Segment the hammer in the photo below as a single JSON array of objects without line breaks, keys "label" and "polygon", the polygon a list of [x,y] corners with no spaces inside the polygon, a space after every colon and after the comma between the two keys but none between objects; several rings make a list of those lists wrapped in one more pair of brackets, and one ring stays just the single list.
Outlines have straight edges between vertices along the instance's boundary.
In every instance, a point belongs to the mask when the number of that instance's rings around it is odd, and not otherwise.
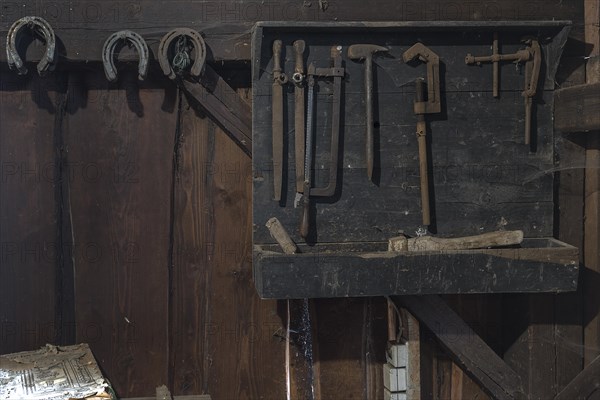
[{"label": "hammer", "polygon": [[367,171],[369,179],[372,181],[374,152],[373,147],[373,114],[372,110],[373,104],[373,83],[372,60],[374,54],[380,52],[385,52],[390,51],[385,47],[369,44],[355,44],[348,47],[348,57],[353,60],[357,61],[364,60],[365,66],[365,93],[366,115],[366,149]]}]

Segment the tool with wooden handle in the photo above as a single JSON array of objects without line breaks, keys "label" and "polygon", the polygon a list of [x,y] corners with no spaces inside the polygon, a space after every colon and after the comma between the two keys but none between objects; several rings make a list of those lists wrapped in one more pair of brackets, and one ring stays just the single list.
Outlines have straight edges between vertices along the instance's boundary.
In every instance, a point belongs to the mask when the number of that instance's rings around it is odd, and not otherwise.
[{"label": "tool with wooden handle", "polygon": [[305,140],[306,138],[304,168],[303,193],[303,207],[302,218],[300,226],[300,233],[302,237],[306,239],[308,235],[310,227],[310,208],[311,170],[313,145],[312,141],[313,137],[312,133],[313,129],[314,107],[315,66],[311,63],[308,68],[308,107]]},{"label": "tool with wooden handle", "polygon": [[296,196],[294,204],[297,207],[301,198],[301,193],[303,192],[304,178],[305,119],[305,89],[304,59],[305,43],[303,40],[296,40],[293,44],[295,59],[295,68],[292,77],[292,82],[294,83],[295,105],[295,154],[296,188]]},{"label": "tool with wooden handle", "polygon": [[395,237],[388,240],[388,251],[431,251],[454,250],[461,250],[478,249],[496,247],[502,247],[521,244],[523,240],[523,231],[517,230],[515,231],[502,231],[490,232],[478,235],[454,238],[439,238],[431,236],[427,236],[412,238],[408,238],[404,236]]},{"label": "tool with wooden handle", "polygon": [[366,116],[366,150],[367,172],[369,180],[372,180],[374,161],[374,135],[373,131],[374,127],[373,116],[373,71],[372,62],[373,56],[377,53],[390,51],[385,47],[371,44],[356,44],[350,46],[347,53],[349,58],[356,61],[364,60],[365,70],[364,81]]},{"label": "tool with wooden handle", "polygon": [[405,62],[417,59],[425,63],[427,67],[427,98],[425,101],[425,84],[422,78],[415,80],[415,93],[414,112],[417,117],[417,135],[419,154],[420,182],[422,214],[422,224],[425,226],[421,230],[424,234],[428,231],[427,227],[431,224],[427,152],[426,125],[425,114],[440,113],[441,109],[439,72],[439,57],[430,49],[419,42],[410,48],[402,55]]},{"label": "tool with wooden handle", "polygon": [[531,141],[531,131],[532,109],[533,98],[536,94],[541,66],[541,49],[538,40],[534,38],[525,38],[524,41],[528,46],[527,50],[531,56],[527,61],[525,65],[525,87],[522,95],[525,99],[525,144],[529,145]]},{"label": "tool with wooden handle", "polygon": [[283,159],[283,133],[284,129],[283,100],[283,85],[287,83],[288,79],[286,75],[282,72],[281,63],[282,43],[280,39],[273,42],[273,72],[272,95],[272,144],[274,200],[280,202],[282,195]]},{"label": "tool with wooden handle", "polygon": [[[300,227],[301,236],[306,240],[310,229],[310,197],[329,197],[334,195],[337,187],[341,106],[342,81],[346,70],[342,67],[341,46],[332,46],[331,51],[331,68],[315,68],[314,64],[309,65],[307,74],[308,82],[308,107],[306,129],[305,154],[303,200],[303,212]],[[315,107],[314,91],[317,78],[333,78],[331,125],[331,136],[329,170],[329,179],[327,185],[323,187],[311,187],[311,170],[313,154],[313,138]]]},{"label": "tool with wooden handle", "polygon": [[[419,166],[420,186],[422,210],[422,221],[423,225],[428,226],[431,224],[430,217],[430,205],[429,190],[428,169],[427,148],[425,115],[421,113],[417,115],[417,127],[416,134],[418,142]],[[416,103],[424,101],[425,84],[422,78],[415,81],[415,101]]]}]

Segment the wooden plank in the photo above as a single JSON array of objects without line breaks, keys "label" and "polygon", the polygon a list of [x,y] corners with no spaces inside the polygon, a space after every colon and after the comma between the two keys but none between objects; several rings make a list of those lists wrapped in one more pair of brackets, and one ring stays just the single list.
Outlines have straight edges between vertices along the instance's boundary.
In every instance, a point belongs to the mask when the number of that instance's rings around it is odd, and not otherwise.
[{"label": "wooden plank", "polygon": [[[171,351],[169,355],[170,385],[175,394],[207,393],[208,387],[211,328],[211,319],[214,306],[210,301],[210,286],[213,272],[208,264],[214,238],[214,218],[212,218],[212,193],[211,176],[205,166],[213,165],[214,143],[214,126],[206,119],[200,119],[187,110],[182,113],[181,127],[178,135],[173,128],[175,140],[173,167],[172,254],[170,328]],[[186,99],[180,98],[183,103],[179,107],[187,107]]]},{"label": "wooden plank", "polygon": [[251,281],[251,238],[252,232],[249,172],[252,167],[244,152],[208,119],[199,119],[194,110],[184,105],[181,144],[175,190],[173,287],[172,292],[173,304],[172,313],[173,339],[172,374],[174,395],[209,393],[215,399],[285,397],[285,343],[276,334],[284,329],[284,314],[278,315],[277,301],[260,301]]},{"label": "wooden plank", "polygon": [[[502,324],[502,295],[449,295],[443,297],[449,306],[491,347],[497,354],[501,354],[501,332],[499,328]],[[456,392],[458,397],[452,397],[450,398],[473,399],[489,399],[489,397],[482,388],[460,369],[456,363],[452,362],[450,366],[444,363],[443,368],[438,368],[438,376],[443,374],[442,381],[450,381],[450,389],[452,393]]]},{"label": "wooden plank", "polygon": [[[425,253],[396,253],[374,248],[372,243],[369,249],[362,249],[353,243],[332,245],[300,246],[302,253],[292,255],[278,254],[272,247],[256,246],[254,262],[254,279],[259,294],[264,298],[305,298],[418,294],[552,292],[572,291],[576,289],[578,270],[578,250],[572,247],[554,248],[543,245],[541,249],[527,249],[525,242],[522,249],[452,251]],[[557,262],[551,262],[550,256]]]},{"label": "wooden plank", "polygon": [[200,84],[184,81],[183,85],[191,105],[199,107],[202,111],[207,113],[218,126],[222,128],[250,157],[252,153],[251,109],[248,103],[244,102],[236,92],[210,67],[206,65],[205,72]]},{"label": "wooden plank", "polygon": [[[62,56],[59,65],[75,62],[80,64],[101,61],[102,44],[110,34],[125,27],[141,34],[148,42],[153,54],[157,54],[157,48],[160,38],[171,29],[186,26],[193,28],[205,34],[207,43],[215,60],[250,60],[249,32],[256,21],[398,21],[435,20],[463,21],[514,20],[549,20],[562,18],[577,20],[582,11],[577,0],[566,0],[562,2],[549,4],[539,0],[525,3],[514,0],[497,3],[474,2],[464,3],[447,0],[433,0],[424,7],[417,1],[400,3],[390,0],[377,0],[366,10],[360,2],[328,2],[317,5],[312,3],[277,2],[259,3],[228,0],[221,2],[199,1],[170,1],[167,8],[164,3],[151,0],[137,0],[129,3],[116,0],[98,2],[86,0],[70,3],[40,2],[33,0],[26,0],[19,2],[3,1],[3,13],[0,19],[0,36],[5,37],[9,27],[17,19],[26,15],[37,15],[47,19],[54,28],[60,43],[59,52]],[[38,61],[42,49],[29,47],[26,59]],[[5,65],[6,53],[0,53],[0,63]]]},{"label": "wooden plank", "polygon": [[[575,167],[561,169],[557,174],[557,223],[555,227],[558,239],[581,249],[583,248],[583,229],[584,191],[585,139],[578,135],[558,135],[557,140],[557,150],[562,162],[567,162]],[[555,299],[554,334],[556,338],[556,384],[558,393],[583,369],[583,303],[580,279],[578,291],[573,293],[557,295]],[[580,252],[580,264],[582,264],[583,252]]]},{"label": "wooden plank", "polygon": [[318,330],[315,339],[319,347],[320,387],[321,397],[314,397],[318,399],[357,398],[372,399],[378,399],[383,398],[383,366],[385,362],[386,328],[387,305],[384,298],[372,299],[348,298],[350,299],[315,299],[315,309],[318,321]]},{"label": "wooden plank", "polygon": [[135,72],[121,75],[121,80],[107,91],[104,77],[98,73],[74,75],[78,82],[70,96],[65,144],[69,150],[70,173],[73,177],[71,184],[71,209],[75,247],[81,254],[75,261],[77,294],[76,301],[76,315],[78,324],[77,341],[88,342],[98,362],[120,396],[135,396],[154,395],[156,385],[167,384],[168,271],[169,198],[171,179],[171,152],[165,150],[173,148],[174,117],[172,113],[160,111],[168,88],[153,86],[140,87]]},{"label": "wooden plank", "polygon": [[417,319],[405,309],[401,309],[400,313],[403,317],[403,321],[407,325],[403,327],[405,334],[408,356],[407,365],[407,400],[421,400],[421,345],[420,326]]},{"label": "wooden plank", "polygon": [[554,399],[555,400],[588,399],[593,394],[599,394],[596,392],[600,391],[600,356],[599,356],[594,360],[567,385]]},{"label": "wooden plank", "polygon": [[[558,223],[556,227],[558,238],[580,249],[583,249],[583,221],[584,199],[583,195],[585,170],[585,148],[582,144],[582,138],[574,135],[570,135],[557,138],[557,151],[562,159],[577,167],[573,168],[566,168],[558,172],[557,184]],[[556,386],[559,393],[583,368],[583,305],[581,285],[582,279],[581,277],[578,292],[556,296],[555,300],[554,335],[556,339]],[[583,251],[580,255],[581,265],[583,260]]]},{"label": "wooden plank", "polygon": [[54,174],[55,182],[55,198],[56,208],[55,212],[57,223],[56,247],[62,250],[57,253],[57,277],[56,281],[57,301],[61,304],[56,307],[55,321],[58,328],[54,343],[67,345],[74,343],[76,334],[74,258],[72,252],[67,250],[73,247],[73,238],[72,223],[70,213],[71,208],[70,201],[70,177],[68,171],[68,152],[64,144],[64,122],[68,106],[69,74],[61,74],[56,77],[57,82],[61,89],[57,104],[54,125],[54,140],[55,162]]},{"label": "wooden plank", "polygon": [[[598,245],[600,238],[600,131],[596,131],[587,138],[586,149],[585,176],[585,212],[584,241],[584,260],[585,268],[583,284],[584,296],[584,343],[585,347],[584,356],[584,365],[587,365],[600,354],[600,311],[591,305],[600,304],[600,280],[598,276],[600,272],[600,250]],[[600,17],[600,0],[585,0],[584,4],[585,30],[585,41],[590,48],[588,54],[590,58],[586,66],[586,84],[600,84],[600,34],[598,28],[598,21]]]},{"label": "wooden plank", "polygon": [[600,313],[597,307],[592,306],[600,303],[600,294],[598,289],[600,284],[600,252],[598,244],[600,240],[600,172],[600,134],[595,134],[588,137],[586,149],[585,190],[585,198],[584,265],[585,265],[583,282],[584,298],[584,319],[585,323],[584,330],[584,342],[585,346],[584,357],[584,365],[588,364],[600,354]]},{"label": "wooden plank", "polygon": [[594,83],[579,85],[557,90],[555,94],[555,103],[554,126],[556,130],[566,133],[571,132],[587,132],[600,130],[600,96],[600,82]]},{"label": "wooden plank", "polygon": [[2,175],[0,185],[0,241],[1,245],[0,278],[0,354],[36,349],[60,339],[61,325],[56,325],[56,317],[60,317],[62,305],[60,301],[58,259],[63,250],[57,246],[57,222],[55,213],[57,205],[54,187],[57,177],[55,173],[54,132],[53,128],[63,89],[53,80],[44,80],[35,76],[31,78],[18,78],[2,73],[0,79],[3,89],[0,93],[0,158]]},{"label": "wooden plank", "polygon": [[[552,295],[524,295],[506,296],[503,305],[503,320],[512,322],[503,326],[504,361],[522,378],[523,388],[529,399],[553,398],[557,394],[556,379],[554,372],[556,368],[556,347],[560,345],[554,335],[554,299]],[[538,371],[549,371],[543,373]]]},{"label": "wooden plank", "polygon": [[520,398],[524,395],[520,378],[513,370],[509,368],[499,356],[438,296],[405,296],[394,298],[398,303],[403,305],[424,325],[428,327],[453,359],[489,394],[495,399],[513,399]]}]

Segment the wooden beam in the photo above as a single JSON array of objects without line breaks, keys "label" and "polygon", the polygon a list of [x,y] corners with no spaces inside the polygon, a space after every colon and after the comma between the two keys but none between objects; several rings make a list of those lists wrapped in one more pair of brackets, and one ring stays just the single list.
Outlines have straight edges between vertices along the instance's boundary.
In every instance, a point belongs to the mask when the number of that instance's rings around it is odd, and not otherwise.
[{"label": "wooden beam", "polygon": [[431,296],[410,296],[394,297],[395,301],[406,308],[425,326],[430,329],[436,338],[458,365],[494,399],[521,399],[524,395],[520,378],[439,296]]},{"label": "wooden beam", "polygon": [[[598,276],[600,272],[600,251],[598,247],[600,235],[600,133],[596,130],[596,134],[590,134],[587,138],[585,172],[585,197],[584,256],[585,274],[583,279],[584,299],[584,316],[586,323],[584,327],[584,366],[600,355],[600,314],[596,306],[600,301],[600,280]],[[591,84],[600,83],[600,42],[598,22],[600,18],[600,0],[585,0],[584,4],[585,12],[585,42],[591,49],[586,67],[586,83]]]},{"label": "wooden beam", "polygon": [[596,392],[600,392],[600,356],[599,356],[593,361],[581,372],[556,396],[554,400],[564,400],[583,399],[587,399]]},{"label": "wooden beam", "polygon": [[210,66],[206,65],[204,73],[199,83],[194,83],[187,81],[183,81],[183,87],[191,105],[199,107],[206,114],[235,141],[246,154],[252,156],[252,144],[251,111],[250,105],[243,100],[236,91],[229,86],[222,77],[213,70]]},{"label": "wooden beam", "polygon": [[558,90],[555,93],[554,108],[554,126],[556,130],[564,133],[577,132],[587,132],[596,130],[600,130],[600,82],[574,86]]},{"label": "wooden beam", "polygon": [[420,353],[420,346],[421,342],[420,335],[420,327],[417,319],[405,309],[401,309],[400,311],[403,317],[402,320],[406,322],[406,342],[408,354],[407,367],[407,400],[419,400],[422,398],[421,393],[421,380],[420,376],[421,372]]},{"label": "wooden beam", "polygon": [[[159,64],[157,60],[159,43],[162,37],[171,30],[185,25],[178,23],[163,23],[151,28],[141,27],[137,28],[133,25],[111,24],[96,29],[85,23],[74,23],[69,26],[61,25],[56,25],[49,21],[53,27],[57,38],[58,69],[70,68],[82,64],[93,62],[101,63],[103,44],[112,33],[126,28],[134,31],[142,36],[146,41],[149,47],[151,63]],[[186,25],[203,33],[206,45],[209,50],[209,61],[219,63],[224,61],[231,62],[238,62],[250,59],[250,33],[254,23],[237,23],[207,26],[194,24]],[[43,55],[44,47],[41,42],[31,44],[25,49],[20,49],[20,55],[25,60],[37,63]],[[126,45],[120,52],[119,59],[123,61],[138,60],[134,49],[129,49]],[[3,40],[8,32],[9,24],[0,24],[0,36]],[[0,56],[0,64],[6,65],[6,51],[1,51]]]},{"label": "wooden beam", "polygon": [[[35,15],[45,18],[54,29],[59,43],[57,49],[60,55],[59,65],[74,61],[82,63],[101,61],[102,44],[110,34],[122,29],[133,29],[148,41],[151,50],[155,55],[160,37],[172,29],[182,27],[190,27],[203,34],[215,60],[250,60],[250,31],[256,21],[382,21],[453,20],[463,21],[482,19],[550,20],[560,18],[577,20],[581,12],[581,7],[573,7],[573,1],[556,2],[545,4],[526,4],[518,0],[509,0],[490,6],[484,2],[450,3],[446,0],[432,0],[427,2],[427,7],[419,7],[417,2],[398,3],[394,0],[377,0],[375,6],[366,8],[359,1],[341,2],[295,2],[291,1],[249,2],[232,0],[214,1],[171,1],[167,3],[149,0],[139,0],[128,2],[113,0],[102,1],[80,0],[76,2],[42,2],[34,0],[3,1],[0,22],[0,35],[3,39],[12,23],[25,15]],[[30,60],[39,60],[42,46],[29,46],[26,57]],[[0,54],[0,63],[6,64],[6,54],[3,50]]]},{"label": "wooden beam", "polygon": [[[256,288],[261,297],[278,299],[293,298],[354,297],[404,295],[488,293],[548,292],[555,293],[576,290],[579,267],[579,253],[577,249],[553,239],[527,239],[522,248],[434,252],[393,252],[379,251],[384,243],[331,243],[314,246],[299,244],[300,253],[291,255],[279,253],[279,245],[255,245],[253,265]],[[423,265],[428,265],[426,274]]]}]

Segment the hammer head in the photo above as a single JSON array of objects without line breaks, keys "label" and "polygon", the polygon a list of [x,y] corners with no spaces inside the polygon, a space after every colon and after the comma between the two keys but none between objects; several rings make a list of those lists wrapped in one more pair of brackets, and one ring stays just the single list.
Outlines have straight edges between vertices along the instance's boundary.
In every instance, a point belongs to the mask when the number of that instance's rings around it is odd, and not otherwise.
[{"label": "hammer head", "polygon": [[353,60],[360,60],[373,58],[372,57],[373,54],[381,52],[388,52],[389,50],[388,48],[376,45],[370,44],[357,44],[349,46],[348,51],[348,57]]}]

